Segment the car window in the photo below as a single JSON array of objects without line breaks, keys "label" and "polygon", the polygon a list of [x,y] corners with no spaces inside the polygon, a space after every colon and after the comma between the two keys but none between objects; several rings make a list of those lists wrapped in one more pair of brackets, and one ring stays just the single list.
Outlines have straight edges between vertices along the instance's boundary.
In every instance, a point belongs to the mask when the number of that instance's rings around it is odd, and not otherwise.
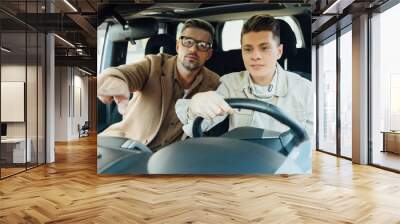
[{"label": "car window", "polygon": [[[230,21],[226,21],[222,30],[222,48],[225,52],[226,51],[234,49],[239,49],[241,48],[240,41],[240,36],[241,30],[245,20],[232,20]],[[274,18],[283,20],[288,23],[291,28],[294,32],[297,40],[296,45],[297,48],[301,48],[305,46],[304,43],[304,39],[301,30],[299,26],[293,18],[289,16],[284,16],[282,17],[276,17]]]},{"label": "car window", "polygon": [[150,38],[145,38],[143,39],[135,40],[135,43],[133,44],[130,42],[128,42],[127,53],[126,59],[126,63],[133,63],[143,59],[145,53],[145,49],[147,42],[149,39]]},{"label": "car window", "polygon": [[103,46],[105,38],[107,28],[108,24],[109,23],[102,23],[97,29],[97,49],[97,70],[99,74],[101,72],[100,69],[100,68],[102,60],[102,56]]},{"label": "car window", "polygon": [[222,32],[222,48],[225,52],[226,51],[234,49],[239,49],[241,48],[240,41],[240,35],[244,20],[231,20],[233,21],[229,21],[225,22]]}]

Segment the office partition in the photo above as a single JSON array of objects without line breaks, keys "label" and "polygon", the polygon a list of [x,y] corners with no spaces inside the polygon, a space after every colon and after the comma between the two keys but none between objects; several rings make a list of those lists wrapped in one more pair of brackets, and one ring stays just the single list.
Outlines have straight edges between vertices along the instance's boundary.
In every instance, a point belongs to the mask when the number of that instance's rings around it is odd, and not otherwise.
[{"label": "office partition", "polygon": [[[44,1],[2,1],[0,13],[0,40],[1,54],[0,58],[1,104],[0,108],[1,112],[0,118],[2,125],[5,129],[2,133],[2,137],[0,147],[0,178],[2,179],[45,163],[45,68],[45,33],[27,24],[27,13],[36,13],[43,10]],[[19,13],[13,14],[6,10],[10,7],[17,7]]]}]

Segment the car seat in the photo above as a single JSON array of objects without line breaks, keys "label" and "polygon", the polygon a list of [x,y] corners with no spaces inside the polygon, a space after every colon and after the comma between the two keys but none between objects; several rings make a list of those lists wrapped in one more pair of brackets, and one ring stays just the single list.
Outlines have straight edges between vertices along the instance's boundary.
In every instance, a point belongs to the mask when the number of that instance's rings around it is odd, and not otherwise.
[{"label": "car seat", "polygon": [[166,53],[172,55],[176,55],[176,40],[171,36],[167,34],[157,34],[159,35],[152,36],[148,41],[145,48],[145,55],[152,54],[157,54],[161,52]]}]

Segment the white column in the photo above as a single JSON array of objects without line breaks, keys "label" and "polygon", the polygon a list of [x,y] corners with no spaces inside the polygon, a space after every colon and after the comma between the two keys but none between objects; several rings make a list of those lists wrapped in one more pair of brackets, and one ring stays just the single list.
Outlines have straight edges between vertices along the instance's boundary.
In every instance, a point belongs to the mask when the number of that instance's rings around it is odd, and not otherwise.
[{"label": "white column", "polygon": [[[55,43],[54,36],[51,32],[50,34],[46,34],[46,91],[46,109],[45,107],[46,113],[46,163],[50,163],[55,162],[55,147],[54,143],[55,127]],[[46,12],[54,12],[54,5],[50,1],[46,1]]]},{"label": "white column", "polygon": [[353,20],[352,29],[353,32],[352,37],[352,53],[353,51],[352,60],[353,64],[352,69],[353,74],[352,87],[352,93],[353,97],[352,106],[352,159],[354,163],[361,164],[368,164],[368,59],[368,16],[366,15],[361,15],[361,16]]},{"label": "white column", "polygon": [[318,111],[316,107],[316,73],[317,75],[316,66],[316,46],[314,45],[312,45],[312,66],[311,79],[312,83],[314,104],[313,103],[314,113],[314,125],[313,129],[314,131],[311,144],[312,144],[312,149],[315,150],[316,148],[316,132],[317,128],[316,125],[317,111]]},{"label": "white column", "polygon": [[46,152],[46,163],[51,163],[55,161],[55,148],[54,144],[55,126],[55,68],[55,58],[54,47],[55,49],[54,34],[47,34],[46,39],[47,50],[46,55],[47,66],[46,71],[46,83],[47,87],[46,98],[47,96],[46,103],[47,104],[46,111],[46,116],[47,114],[46,121],[46,141],[47,145]]}]

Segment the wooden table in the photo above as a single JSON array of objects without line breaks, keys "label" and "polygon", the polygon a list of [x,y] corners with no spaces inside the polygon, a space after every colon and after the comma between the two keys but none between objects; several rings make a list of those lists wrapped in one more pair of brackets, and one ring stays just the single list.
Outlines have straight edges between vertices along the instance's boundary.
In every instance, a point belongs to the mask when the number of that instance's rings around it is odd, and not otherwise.
[{"label": "wooden table", "polygon": [[384,131],[380,133],[383,133],[383,152],[390,152],[400,154],[400,131]]}]

